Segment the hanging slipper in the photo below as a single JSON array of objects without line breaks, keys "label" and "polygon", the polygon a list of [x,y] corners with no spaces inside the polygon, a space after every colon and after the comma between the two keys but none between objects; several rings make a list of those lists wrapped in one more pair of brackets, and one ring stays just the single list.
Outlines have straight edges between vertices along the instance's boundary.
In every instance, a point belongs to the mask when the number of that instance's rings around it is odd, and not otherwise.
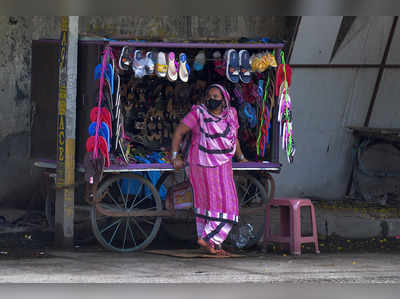
[{"label": "hanging slipper", "polygon": [[249,61],[250,57],[249,52],[246,50],[240,50],[239,53],[239,63],[240,71],[239,76],[240,80],[244,83],[249,83],[251,79],[251,75],[250,70],[251,72],[251,66]]},{"label": "hanging slipper", "polygon": [[154,138],[156,131],[156,125],[154,121],[154,119],[151,115],[146,121],[146,124],[147,136],[146,136],[149,142],[155,141],[153,140],[156,138]]},{"label": "hanging slipper", "polygon": [[[108,150],[109,152],[110,150],[110,131],[108,125],[104,122],[102,122],[98,130],[98,136],[101,136],[105,138],[107,142]],[[97,124],[96,122],[92,122],[89,127],[88,129],[89,133],[89,136],[95,136],[96,134],[96,128]]]},{"label": "hanging slipper", "polygon": [[129,70],[130,64],[131,66],[133,56],[133,52],[131,48],[127,46],[124,46],[121,51],[121,54],[119,58],[119,68],[124,71],[125,71]]},{"label": "hanging slipper", "polygon": [[291,83],[292,73],[291,67],[287,64],[283,65],[284,64],[280,64],[277,70],[276,75],[275,88],[276,96],[279,96],[279,92],[281,85],[285,80],[284,68],[285,66],[287,84],[288,86],[286,87],[290,87]]},{"label": "hanging slipper", "polygon": [[[104,137],[100,136],[98,136],[98,150],[99,148],[101,154],[104,156],[105,160],[105,166],[108,167],[110,166],[110,162],[108,148],[107,142]],[[91,136],[87,139],[86,146],[86,151],[89,152],[93,152],[95,147],[95,136]]]},{"label": "hanging slipper", "polygon": [[255,128],[257,124],[257,118],[256,111],[252,105],[248,103],[245,103],[243,108],[243,112],[246,117],[249,124],[250,128]]},{"label": "hanging slipper", "polygon": [[145,59],[141,50],[135,50],[133,58],[132,67],[133,70],[136,78],[142,78],[145,74]]},{"label": "hanging slipper", "polygon": [[214,68],[215,72],[221,76],[225,76],[226,70],[226,64],[225,64],[220,52],[219,51],[215,51],[212,55],[212,56],[214,60]]},{"label": "hanging slipper", "polygon": [[172,82],[176,81],[178,77],[178,65],[175,59],[175,54],[174,52],[170,52],[168,55],[168,62],[167,79]]},{"label": "hanging slipper", "polygon": [[180,53],[179,58],[179,77],[181,81],[186,82],[188,81],[190,72],[190,68],[188,63],[186,54],[182,53]]},{"label": "hanging slipper", "polygon": [[203,70],[206,60],[206,56],[204,51],[199,51],[201,52],[198,52],[194,59],[193,68],[195,71],[199,71]]},{"label": "hanging slipper", "polygon": [[[107,108],[103,107],[102,107],[100,111],[100,121],[105,122],[108,126],[110,130],[110,134],[112,138],[112,125],[111,114]],[[91,122],[95,122],[97,121],[98,107],[94,107],[90,112],[90,120]]]},{"label": "hanging slipper", "polygon": [[226,75],[229,81],[233,83],[238,83],[239,81],[239,57],[237,52],[235,49],[231,49],[226,52]]},{"label": "hanging slipper", "polygon": [[151,51],[150,51],[146,53],[145,64],[145,75],[150,75],[154,73],[155,65],[155,53]]},{"label": "hanging slipper", "polygon": [[166,56],[164,52],[159,52],[157,56],[157,60],[155,72],[158,77],[162,78],[166,77],[167,72],[168,68],[166,58]]}]

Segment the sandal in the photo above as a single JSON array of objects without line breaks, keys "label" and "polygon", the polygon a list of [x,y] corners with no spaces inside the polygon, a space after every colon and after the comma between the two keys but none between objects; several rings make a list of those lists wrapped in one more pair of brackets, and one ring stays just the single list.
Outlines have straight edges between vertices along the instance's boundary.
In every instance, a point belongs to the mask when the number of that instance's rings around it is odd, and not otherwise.
[{"label": "sandal", "polygon": [[240,71],[239,76],[240,80],[244,83],[249,83],[251,79],[251,75],[250,70],[251,72],[251,66],[249,62],[249,52],[246,50],[240,50],[239,53],[239,63]]},{"label": "sandal", "polygon": [[155,66],[154,59],[155,61],[154,57],[155,53],[153,52],[147,52],[146,54],[145,63],[144,61],[145,67],[145,75],[150,75],[154,73]]},{"label": "sandal", "polygon": [[141,50],[135,50],[133,59],[132,68],[135,74],[135,77],[138,78],[142,78],[145,74],[145,60],[143,57]]},{"label": "sandal", "polygon": [[168,55],[168,64],[167,79],[172,82],[176,81],[178,77],[178,71],[177,73],[178,67],[178,65],[175,59],[175,54],[174,52],[170,52]]},{"label": "sandal", "polygon": [[124,46],[121,51],[121,54],[119,60],[119,68],[122,70],[127,71],[132,62],[132,57],[133,57],[132,53],[132,49],[127,46]]},{"label": "sandal", "polygon": [[159,52],[157,57],[157,61],[155,71],[157,76],[161,78],[167,77],[166,76],[168,68],[166,60],[165,53],[163,52]]},{"label": "sandal", "polygon": [[179,76],[180,80],[184,82],[188,82],[190,72],[190,68],[188,63],[186,54],[182,53],[179,56]]},{"label": "sandal", "polygon": [[237,51],[235,49],[231,49],[226,52],[226,75],[229,81],[233,83],[238,83],[239,81],[239,59]]},{"label": "sandal", "polygon": [[195,57],[193,65],[193,69],[197,71],[199,71],[203,70],[206,60],[205,52],[204,51],[200,51]]}]

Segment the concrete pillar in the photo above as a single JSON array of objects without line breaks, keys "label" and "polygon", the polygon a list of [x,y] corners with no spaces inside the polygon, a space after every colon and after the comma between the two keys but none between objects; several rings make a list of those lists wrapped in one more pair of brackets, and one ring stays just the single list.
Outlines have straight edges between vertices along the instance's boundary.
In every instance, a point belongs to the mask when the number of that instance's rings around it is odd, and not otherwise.
[{"label": "concrete pillar", "polygon": [[75,139],[76,117],[77,68],[78,50],[78,39],[79,17],[75,16],[62,17],[61,27],[62,27],[60,40],[59,77],[58,119],[57,130],[57,186],[55,210],[55,231],[56,245],[60,247],[72,247],[73,243],[74,204],[75,162]]}]

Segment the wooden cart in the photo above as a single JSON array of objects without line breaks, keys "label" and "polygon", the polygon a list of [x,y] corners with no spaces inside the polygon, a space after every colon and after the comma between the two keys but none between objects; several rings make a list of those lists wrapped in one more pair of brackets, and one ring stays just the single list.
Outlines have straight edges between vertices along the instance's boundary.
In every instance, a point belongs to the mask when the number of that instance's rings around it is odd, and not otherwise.
[{"label": "wooden cart", "polygon": [[[175,231],[178,236],[185,235],[184,231],[188,229],[187,225],[191,225],[190,231],[194,229],[193,223],[194,217],[193,210],[181,210],[173,211],[166,209],[160,197],[159,190],[162,185],[183,175],[178,172],[169,164],[142,164],[112,165],[104,170],[104,174],[97,191],[98,202],[93,205],[79,203],[75,204],[75,209],[87,211],[90,215],[91,229],[98,242],[108,249],[119,252],[129,252],[141,250],[150,244],[156,236],[163,221],[176,224]],[[272,151],[272,161],[240,163],[233,163],[234,177],[238,193],[240,210],[239,215],[240,220],[235,230],[241,226],[250,224],[253,230],[252,235],[246,242],[243,247],[249,247],[255,244],[263,234],[265,217],[264,218],[265,205],[274,195],[274,181],[270,173],[279,173],[281,166],[279,162],[279,125],[277,121],[277,109],[274,109],[274,115],[272,119]],[[205,49],[209,48],[224,49],[234,48],[245,49],[276,49],[278,54],[284,44],[251,43],[253,44],[192,43],[122,42],[107,42],[110,47],[131,46],[137,48],[194,48]],[[55,178],[56,161],[42,160],[36,160],[35,166],[52,171]],[[135,192],[131,192],[123,185],[126,179],[136,182]],[[160,171],[162,175],[156,183],[148,178],[155,171]],[[49,218],[54,217],[54,211],[48,207],[47,214]],[[83,168],[77,164],[76,169],[79,173],[85,172]],[[51,208],[51,202],[49,198],[47,206]],[[279,64],[280,58],[277,53],[276,57]]]}]

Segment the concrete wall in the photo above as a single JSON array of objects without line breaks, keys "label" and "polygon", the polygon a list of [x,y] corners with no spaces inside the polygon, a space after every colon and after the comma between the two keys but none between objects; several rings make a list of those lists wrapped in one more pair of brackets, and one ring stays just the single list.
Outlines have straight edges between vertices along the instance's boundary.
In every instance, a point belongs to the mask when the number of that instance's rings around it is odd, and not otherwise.
[{"label": "concrete wall", "polygon": [[[60,32],[60,17],[37,16],[29,17],[17,17],[1,16],[0,21],[0,95],[0,166],[0,204],[14,205],[18,203],[25,207],[38,185],[38,170],[32,167],[32,162],[29,158],[30,152],[30,140],[31,110],[34,114],[35,103],[31,103],[30,92],[31,62],[31,41],[39,39],[58,39]],[[177,40],[204,39],[208,38],[223,39],[235,39],[243,36],[250,37],[259,37],[288,38],[289,34],[288,25],[293,23],[293,18],[277,17],[161,17],[142,17],[138,16],[104,17],[89,16],[80,18],[80,36],[103,37],[114,37],[151,38]]]},{"label": "concrete wall", "polygon": [[[283,164],[282,174],[276,176],[277,184],[277,195],[282,196],[307,196],[336,199],[344,198],[351,169],[351,156],[353,140],[352,134],[345,128],[349,126],[362,126],[365,120],[379,68],[315,68],[311,66],[306,68],[294,68],[291,91],[294,113],[294,120],[296,151],[296,157],[293,165],[289,165],[285,159],[285,153],[281,152]],[[293,51],[291,64],[380,64],[392,22],[394,17],[357,17],[333,58],[331,56],[343,17],[303,17]],[[370,121],[370,127],[400,127],[400,109],[398,76],[400,69],[386,69],[384,74]],[[400,42],[399,29],[397,29],[388,63],[398,63],[400,56],[399,52]]]}]

